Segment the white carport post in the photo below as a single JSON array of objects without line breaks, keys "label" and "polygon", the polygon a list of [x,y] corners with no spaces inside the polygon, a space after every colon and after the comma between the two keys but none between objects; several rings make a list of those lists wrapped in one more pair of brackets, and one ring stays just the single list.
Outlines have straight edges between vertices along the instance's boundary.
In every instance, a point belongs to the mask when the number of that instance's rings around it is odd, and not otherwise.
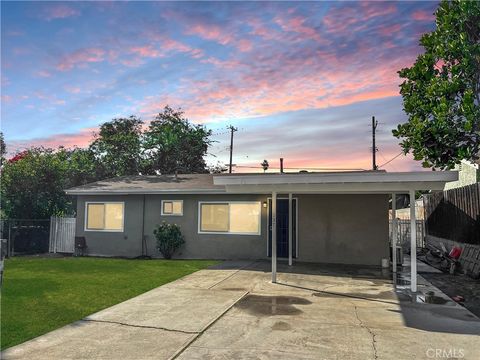
[{"label": "white carport post", "polygon": [[392,269],[393,273],[396,273],[397,269],[397,250],[396,252],[397,246],[397,229],[396,208],[396,194],[392,192]]},{"label": "white carport post", "polygon": [[289,214],[289,218],[288,227],[289,231],[288,236],[288,263],[290,267],[292,264],[292,258],[293,238],[293,208],[292,204],[293,202],[292,193],[289,193],[289,199],[288,197],[289,203],[289,209],[288,207]]},{"label": "white carport post", "polygon": [[416,205],[415,196],[415,190],[410,190],[410,218],[411,252],[410,256],[411,260],[411,292],[416,294],[417,290],[417,273],[416,250],[416,220],[415,203]]},{"label": "white carport post", "polygon": [[272,228],[271,235],[272,233],[271,240],[271,256],[272,266],[271,264],[272,270],[272,283],[276,283],[277,261],[277,228],[276,224],[277,206],[277,193],[272,191],[272,219],[271,224]]}]

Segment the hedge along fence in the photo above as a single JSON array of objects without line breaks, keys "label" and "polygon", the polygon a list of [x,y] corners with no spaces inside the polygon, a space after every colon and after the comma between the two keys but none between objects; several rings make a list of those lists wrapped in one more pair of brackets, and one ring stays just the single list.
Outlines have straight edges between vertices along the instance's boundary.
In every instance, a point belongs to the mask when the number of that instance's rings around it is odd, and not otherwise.
[{"label": "hedge along fence", "polygon": [[426,234],[459,242],[480,245],[480,183],[475,184],[448,190],[441,192],[424,195],[424,206],[426,225]]}]

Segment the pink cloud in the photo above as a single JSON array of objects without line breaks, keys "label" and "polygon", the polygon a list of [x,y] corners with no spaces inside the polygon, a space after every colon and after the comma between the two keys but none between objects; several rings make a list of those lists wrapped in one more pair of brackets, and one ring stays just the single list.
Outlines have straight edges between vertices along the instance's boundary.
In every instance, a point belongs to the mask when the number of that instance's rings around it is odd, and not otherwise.
[{"label": "pink cloud", "polygon": [[80,12],[76,9],[72,8],[72,7],[65,4],[55,4],[44,9],[41,15],[45,20],[49,21],[57,19],[62,19],[80,15]]},{"label": "pink cloud", "polygon": [[7,103],[11,102],[12,101],[12,97],[9,95],[1,95],[1,101]]},{"label": "pink cloud", "polygon": [[429,11],[420,10],[416,10],[412,15],[412,19],[416,20],[417,21],[433,21],[435,18],[434,14]]},{"label": "pink cloud", "polygon": [[63,88],[68,92],[73,94],[77,94],[81,92],[81,88],[67,85]]},{"label": "pink cloud", "polygon": [[199,22],[189,27],[186,33],[190,35],[194,35],[202,38],[208,40],[214,41],[222,45],[228,44],[232,42],[234,38],[233,36],[220,27],[212,24],[204,23]]},{"label": "pink cloud", "polygon": [[323,39],[319,32],[315,28],[304,25],[307,19],[303,17],[299,16],[294,16],[296,17],[286,19],[281,17],[276,17],[275,22],[285,31],[295,32],[302,35],[306,39],[310,39],[320,43],[325,44],[329,42]]},{"label": "pink cloud", "polygon": [[403,26],[400,24],[396,24],[392,25],[389,25],[380,27],[378,31],[379,33],[380,34],[384,36],[392,36],[399,32],[402,28]]},{"label": "pink cloud", "polygon": [[34,74],[38,77],[41,77],[46,78],[51,77],[52,74],[49,72],[45,70],[42,70],[38,71]]},{"label": "pink cloud", "polygon": [[91,48],[83,48],[66,55],[57,63],[56,68],[61,71],[71,70],[73,68],[77,66],[84,66],[89,63],[101,62],[105,60],[106,51],[100,48],[93,47]]},{"label": "pink cloud", "polygon": [[251,41],[246,39],[241,39],[238,43],[238,49],[243,52],[247,52],[252,50],[252,46],[253,46]]},{"label": "pink cloud", "polygon": [[331,32],[340,33],[348,31],[359,31],[367,27],[367,21],[376,17],[392,15],[397,12],[396,6],[392,4],[381,3],[359,2],[360,6],[351,6],[334,7],[324,16],[323,21],[328,31]]},{"label": "pink cloud", "polygon": [[48,148],[56,148],[60,146],[68,148],[79,147],[83,148],[87,147],[94,138],[94,133],[99,130],[96,128],[85,128],[76,133],[64,133],[54,134],[50,136],[41,138],[37,138],[26,140],[7,141],[7,149],[10,154],[13,154],[31,147],[38,147],[42,146]]},{"label": "pink cloud", "polygon": [[159,57],[160,55],[160,51],[156,49],[154,49],[151,45],[147,45],[147,46],[134,47],[130,48],[131,52],[138,55],[142,57]]}]

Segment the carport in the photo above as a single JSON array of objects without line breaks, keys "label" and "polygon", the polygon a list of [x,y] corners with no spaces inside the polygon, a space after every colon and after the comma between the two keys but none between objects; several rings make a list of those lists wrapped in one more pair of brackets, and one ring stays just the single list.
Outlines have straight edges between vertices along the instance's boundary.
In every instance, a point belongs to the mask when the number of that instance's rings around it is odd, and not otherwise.
[{"label": "carport", "polygon": [[[350,195],[361,194],[365,195],[372,194],[392,195],[392,215],[395,223],[396,202],[395,202],[396,194],[409,194],[410,198],[415,198],[416,191],[438,191],[443,189],[446,182],[458,180],[458,173],[454,171],[408,172],[360,171],[362,172],[308,173],[220,175],[214,177],[214,185],[224,185],[227,193],[238,194],[271,194],[272,200],[271,219],[272,229],[271,274],[273,283],[277,283],[277,197],[282,196],[288,196],[289,215],[288,252],[288,264],[293,265],[292,250],[293,227],[291,226],[293,219],[292,200],[295,195],[302,194],[325,194]],[[415,201],[411,201],[410,208],[411,235],[410,240],[411,258],[411,292],[417,292],[416,241],[416,224]],[[396,272],[396,249],[393,250],[392,272]],[[387,233],[385,241],[389,241]],[[395,232],[392,237],[396,239]],[[396,248],[396,241],[394,241],[394,247]],[[394,232],[397,226],[393,226]],[[370,226],[375,226],[374,222]]]}]

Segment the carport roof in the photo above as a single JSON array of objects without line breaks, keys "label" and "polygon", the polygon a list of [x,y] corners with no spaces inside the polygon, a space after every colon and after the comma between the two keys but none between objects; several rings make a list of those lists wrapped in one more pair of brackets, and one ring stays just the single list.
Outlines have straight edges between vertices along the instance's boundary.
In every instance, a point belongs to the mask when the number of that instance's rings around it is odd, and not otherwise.
[{"label": "carport roof", "polygon": [[317,173],[279,174],[264,176],[260,174],[235,176],[214,176],[214,185],[224,185],[227,192],[238,193],[266,193],[274,191],[281,193],[380,193],[407,192],[411,190],[443,190],[445,183],[458,180],[458,171],[395,172],[389,173],[382,171],[363,171],[357,172]]},{"label": "carport roof", "polygon": [[171,175],[145,176],[127,176],[107,179],[68,189],[65,192],[70,195],[156,194],[248,193],[270,193],[274,191],[288,193],[378,193],[407,192],[411,190],[443,190],[445,182],[458,180],[458,172],[403,172],[389,173],[382,171],[358,171],[353,172],[262,174],[223,174],[219,175],[205,174],[182,174],[177,176]]}]

